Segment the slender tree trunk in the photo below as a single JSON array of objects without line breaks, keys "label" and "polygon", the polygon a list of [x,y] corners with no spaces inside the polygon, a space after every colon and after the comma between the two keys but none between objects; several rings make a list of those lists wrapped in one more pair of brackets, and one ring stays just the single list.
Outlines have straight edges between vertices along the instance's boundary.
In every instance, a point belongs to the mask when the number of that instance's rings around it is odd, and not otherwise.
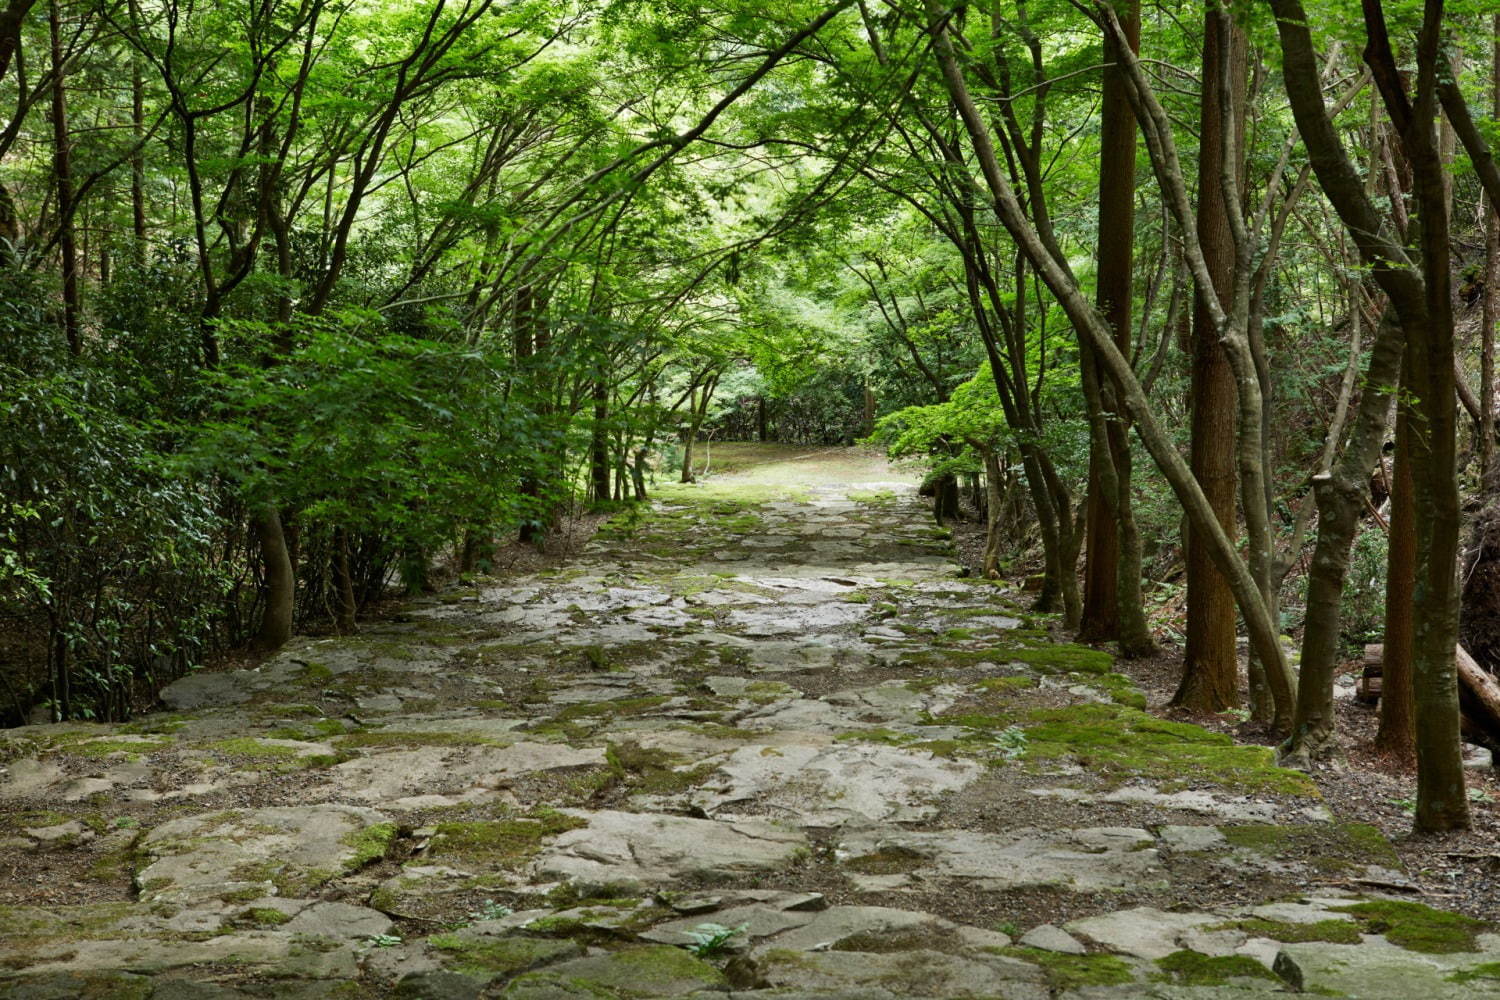
[{"label": "slender tree trunk", "polygon": [[[1481,461],[1481,480],[1489,491],[1494,461],[1496,431],[1494,407],[1495,380],[1494,369],[1495,328],[1500,321],[1500,204],[1487,197],[1483,200],[1486,207],[1485,216],[1486,249],[1481,338],[1481,383],[1480,387],[1481,427],[1479,446]],[[1491,113],[1494,120],[1500,120],[1500,11],[1492,19]]]},{"label": "slender tree trunk", "polygon": [[1393,390],[1400,369],[1404,332],[1393,313],[1388,312],[1383,318],[1371,351],[1356,419],[1343,453],[1333,463],[1331,450],[1326,453],[1330,465],[1313,476],[1313,487],[1318,513],[1317,539],[1309,568],[1300,675],[1291,737],[1284,749],[1290,762],[1304,763],[1328,745],[1334,733],[1333,679],[1340,648],[1340,606],[1348,569],[1350,549],[1367,502],[1369,472],[1379,455],[1385,436]]},{"label": "slender tree trunk", "polygon": [[55,0],[47,7],[53,77],[51,92],[51,114],[53,130],[53,172],[59,224],[64,332],[70,353],[76,357],[81,354],[80,299],[74,212],[71,143],[68,121],[65,68],[62,52],[62,32],[59,8]]},{"label": "slender tree trunk", "polygon": [[294,569],[279,512],[269,504],[251,516],[251,528],[257,540],[265,573],[266,605],[256,643],[257,648],[265,652],[273,651],[284,645],[292,635],[295,601],[295,582]]},{"label": "slender tree trunk", "polygon": [[610,468],[607,426],[608,414],[608,386],[601,377],[595,380],[592,387],[593,405],[593,416],[590,455],[590,477],[592,498],[597,502],[608,502],[610,498]]},{"label": "slender tree trunk", "polygon": [[986,510],[986,536],[982,569],[982,575],[987,579],[999,579],[999,552],[1001,540],[1003,509],[1005,497],[1004,486],[1004,476],[998,455],[993,449],[982,452],[985,472]]},{"label": "slender tree trunk", "polygon": [[[1414,697],[1412,682],[1413,595],[1417,554],[1411,459],[1411,426],[1410,403],[1403,393],[1397,414],[1390,501],[1380,713],[1380,723],[1375,743],[1378,748],[1395,758],[1413,761],[1415,752]],[[1403,363],[1403,383],[1407,377]]]},{"label": "slender tree trunk", "polygon": [[[145,127],[144,104],[144,82],[140,54],[132,51],[132,134],[138,147],[131,157],[131,186],[132,228],[134,239],[133,260],[138,266],[144,262],[146,233],[144,151],[139,145],[143,142]],[[139,22],[139,9],[137,0],[131,0],[129,8],[132,25]]]},{"label": "slender tree trunk", "polygon": [[[1198,240],[1220,301],[1229,301],[1233,290],[1235,249],[1218,179],[1224,167],[1224,128],[1240,131],[1246,46],[1242,31],[1232,30],[1227,51],[1210,11],[1205,38],[1199,157]],[[1191,433],[1191,468],[1226,535],[1236,535],[1237,386],[1234,370],[1201,288],[1196,292],[1192,334]],[[1207,547],[1190,538],[1187,548],[1187,619],[1183,677],[1172,702],[1195,710],[1216,712],[1239,704],[1235,601],[1228,583],[1214,564]],[[1225,121],[1220,100],[1225,60],[1229,64],[1231,120]]]},{"label": "slender tree trunk", "polygon": [[335,629],[340,634],[348,635],[356,632],[357,601],[353,584],[347,531],[341,527],[335,529],[333,537],[336,610]]}]

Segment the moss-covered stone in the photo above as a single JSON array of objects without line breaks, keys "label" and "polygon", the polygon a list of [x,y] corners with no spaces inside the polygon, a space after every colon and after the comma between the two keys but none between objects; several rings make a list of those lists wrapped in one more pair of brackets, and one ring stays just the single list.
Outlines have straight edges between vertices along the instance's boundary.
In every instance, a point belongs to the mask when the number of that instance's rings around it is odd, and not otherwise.
[{"label": "moss-covered stone", "polygon": [[1336,874],[1372,864],[1399,869],[1400,861],[1393,848],[1380,832],[1369,824],[1340,823],[1332,825],[1285,826],[1272,824],[1241,824],[1222,826],[1220,831],[1231,846],[1272,857],[1300,859],[1322,873]]},{"label": "moss-covered stone", "polygon": [[347,734],[336,738],[335,745],[342,749],[381,747],[416,747],[437,746],[441,747],[490,746],[506,746],[509,742],[469,732],[444,732],[438,731],[408,732],[381,730],[374,730]]},{"label": "moss-covered stone", "polygon": [[1401,900],[1377,900],[1336,907],[1334,911],[1352,914],[1366,932],[1382,934],[1390,943],[1409,950],[1436,954],[1478,951],[1477,935],[1489,929],[1489,923],[1460,914],[1435,909],[1424,904]]},{"label": "moss-covered stone", "polygon": [[503,820],[444,823],[437,826],[427,853],[433,857],[455,856],[479,863],[514,868],[536,854],[545,838],[588,825],[585,820],[549,810],[540,810],[530,815]]},{"label": "moss-covered stone", "polygon": [[464,974],[486,977],[513,975],[579,954],[580,950],[574,942],[542,938],[514,937],[494,937],[457,933],[433,935],[427,942],[429,947],[439,952],[446,966]]},{"label": "moss-covered stone", "polygon": [[1239,930],[1253,937],[1267,938],[1285,943],[1320,942],[1356,944],[1361,940],[1359,925],[1351,920],[1332,919],[1310,922],[1292,922],[1250,918],[1214,925],[1213,930]]},{"label": "moss-covered stone", "polygon": [[1058,643],[1006,650],[1002,655],[1008,661],[1024,663],[1043,672],[1070,672],[1086,674],[1107,674],[1113,669],[1113,657],[1108,653],[1085,646]]},{"label": "moss-covered stone", "polygon": [[1021,946],[999,949],[1000,954],[1018,958],[1041,967],[1046,975],[1049,987],[1058,992],[1089,986],[1123,985],[1133,982],[1135,977],[1131,967],[1117,956],[1102,954],[1074,955]]},{"label": "moss-covered stone", "polygon": [[994,715],[974,714],[960,708],[937,717],[934,721],[996,732],[1015,724],[1023,727],[1027,740],[1026,760],[1035,762],[1068,758],[1084,766],[1100,778],[1117,782],[1140,776],[1153,779],[1166,788],[1179,787],[1188,780],[1211,783],[1248,792],[1317,797],[1316,788],[1305,774],[1276,766],[1273,750],[1261,746],[1236,746],[1230,737],[1189,724],[1162,720],[1130,706],[1089,704],[1053,709],[1033,709],[1017,706]]},{"label": "moss-covered stone", "polygon": [[343,838],[343,843],[352,850],[346,862],[349,869],[356,869],[383,858],[388,854],[399,833],[395,823],[378,823],[350,833]]},{"label": "moss-covered stone", "polygon": [[1238,955],[1224,956],[1209,956],[1189,950],[1180,950],[1156,961],[1162,972],[1157,979],[1186,986],[1223,986],[1232,978],[1253,978],[1280,982],[1279,978],[1258,961],[1247,956]]},{"label": "moss-covered stone", "polygon": [[503,995],[507,997],[593,996],[621,998],[672,996],[699,990],[722,991],[728,988],[728,981],[719,970],[681,949],[667,946],[643,946],[566,962],[553,969],[525,974],[514,980]]},{"label": "moss-covered stone", "polygon": [[255,926],[268,927],[278,926],[287,923],[292,919],[291,915],[277,909],[268,907],[249,908],[239,915],[241,919]]}]

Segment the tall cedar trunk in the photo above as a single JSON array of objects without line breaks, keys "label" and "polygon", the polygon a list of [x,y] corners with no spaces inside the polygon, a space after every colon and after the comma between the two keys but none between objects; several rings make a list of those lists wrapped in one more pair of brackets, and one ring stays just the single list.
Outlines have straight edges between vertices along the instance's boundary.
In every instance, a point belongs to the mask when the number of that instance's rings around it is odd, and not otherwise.
[{"label": "tall cedar trunk", "polygon": [[[1125,81],[1113,55],[1115,40],[1107,30],[1104,41],[1105,66],[1102,81],[1096,304],[1110,326],[1123,353],[1129,356],[1134,220],[1135,123],[1124,89]],[[1111,419],[1117,416],[1112,389],[1101,376],[1085,336],[1080,333],[1080,365],[1090,424],[1089,478],[1086,505],[1086,545],[1079,638],[1091,642],[1113,640],[1119,637],[1117,512],[1122,499],[1110,436]],[[1119,10],[1120,21],[1135,50],[1139,50],[1139,4],[1129,2]]]},{"label": "tall cedar trunk", "polygon": [[757,439],[763,443],[768,440],[767,415],[767,409],[765,397],[763,396],[757,398],[757,409],[756,413],[757,433]]},{"label": "tall cedar trunk", "polygon": [[51,93],[51,112],[53,131],[53,170],[59,227],[64,330],[70,353],[77,357],[81,353],[80,307],[77,254],[75,232],[71,145],[68,123],[65,68],[62,53],[62,32],[58,3],[53,0],[48,9],[50,52],[53,74]]},{"label": "tall cedar trunk", "polygon": [[293,565],[279,513],[274,506],[266,506],[252,516],[250,525],[259,545],[265,575],[266,605],[255,646],[262,651],[274,651],[286,643],[292,635],[295,600],[295,581]]},{"label": "tall cedar trunk", "polygon": [[[1494,364],[1494,345],[1496,326],[1500,321],[1500,205],[1490,198],[1485,198],[1486,211],[1485,216],[1486,250],[1481,335],[1481,384],[1479,388],[1481,408],[1481,430],[1479,446],[1481,461],[1481,476],[1487,491],[1492,493],[1491,480],[1494,466],[1495,432],[1494,397],[1495,387]],[[1500,12],[1496,12],[1492,20],[1491,110],[1493,119],[1500,120]]]},{"label": "tall cedar trunk", "polygon": [[[1131,458],[1126,415],[1113,380],[1105,377],[1089,351],[1084,375],[1096,384],[1101,418],[1092,420],[1087,545],[1081,635],[1118,639],[1121,653],[1127,657],[1147,656],[1156,651],[1141,598],[1140,540],[1134,519],[1131,492]],[[1107,65],[1103,72],[1098,267],[1096,302],[1112,329],[1122,354],[1130,355],[1137,127],[1129,104],[1124,77],[1119,65]],[[1132,51],[1139,52],[1139,2],[1131,0],[1120,10],[1121,26]],[[1115,36],[1107,31],[1105,43],[1106,64],[1114,64]],[[1098,627],[1090,627],[1090,596]]]},{"label": "tall cedar trunk", "polygon": [[593,407],[593,416],[590,455],[590,477],[592,498],[598,502],[610,501],[610,466],[607,428],[608,408],[608,387],[605,381],[601,378],[595,380],[592,387]]},{"label": "tall cedar trunk", "polygon": [[[1232,293],[1235,251],[1219,178],[1223,168],[1224,128],[1241,129],[1246,44],[1242,31],[1232,30],[1226,52],[1211,12],[1206,17],[1199,157],[1199,192],[1196,229],[1204,258],[1220,300],[1228,302]],[[1191,468],[1225,533],[1233,538],[1236,532],[1237,388],[1229,357],[1201,290],[1195,296],[1191,393]],[[1235,601],[1231,588],[1212,560],[1208,548],[1189,537],[1187,548],[1186,641],[1183,676],[1172,703],[1202,711],[1219,711],[1239,704]],[[1226,123],[1220,106],[1224,61],[1228,59],[1233,120]]]},{"label": "tall cedar trunk", "polygon": [[[1398,406],[1391,487],[1380,712],[1380,723],[1375,745],[1392,756],[1411,761],[1415,753],[1415,735],[1412,678],[1412,606],[1416,558],[1415,516],[1410,449],[1411,426],[1410,405],[1404,394]],[[1403,363],[1403,383],[1407,377]]]}]

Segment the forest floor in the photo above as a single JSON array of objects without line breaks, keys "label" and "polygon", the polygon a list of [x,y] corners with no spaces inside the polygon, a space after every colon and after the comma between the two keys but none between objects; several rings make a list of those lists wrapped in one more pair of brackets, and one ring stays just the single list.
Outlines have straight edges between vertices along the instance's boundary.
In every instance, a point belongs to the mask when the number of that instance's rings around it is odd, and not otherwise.
[{"label": "forest floor", "polygon": [[961,575],[951,540],[933,525],[908,476],[858,451],[740,447],[718,450],[721,473],[700,485],[662,488],[654,505],[621,513],[566,565],[520,570],[413,603],[348,638],[302,639],[256,668],[194,674],[163,691],[164,710],[126,725],[44,725],[0,732],[0,998],[540,998],[716,997],[1250,998],[1290,992],[1395,1000],[1500,996],[1500,938],[1484,921],[1444,909],[1427,872],[1411,871],[1385,833],[1302,773],[1276,768],[1271,751],[1212,728],[1148,713],[1148,695],[1101,651],[1055,642],[1007,588]]}]

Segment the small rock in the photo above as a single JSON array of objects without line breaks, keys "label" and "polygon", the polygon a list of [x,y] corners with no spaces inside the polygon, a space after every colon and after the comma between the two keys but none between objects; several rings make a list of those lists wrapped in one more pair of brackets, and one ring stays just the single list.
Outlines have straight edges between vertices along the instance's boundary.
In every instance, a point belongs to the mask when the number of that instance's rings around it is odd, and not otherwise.
[{"label": "small rock", "polygon": [[1033,928],[1019,939],[1019,945],[1065,954],[1082,955],[1087,953],[1087,948],[1073,936],[1060,928],[1050,924],[1044,924]]}]

